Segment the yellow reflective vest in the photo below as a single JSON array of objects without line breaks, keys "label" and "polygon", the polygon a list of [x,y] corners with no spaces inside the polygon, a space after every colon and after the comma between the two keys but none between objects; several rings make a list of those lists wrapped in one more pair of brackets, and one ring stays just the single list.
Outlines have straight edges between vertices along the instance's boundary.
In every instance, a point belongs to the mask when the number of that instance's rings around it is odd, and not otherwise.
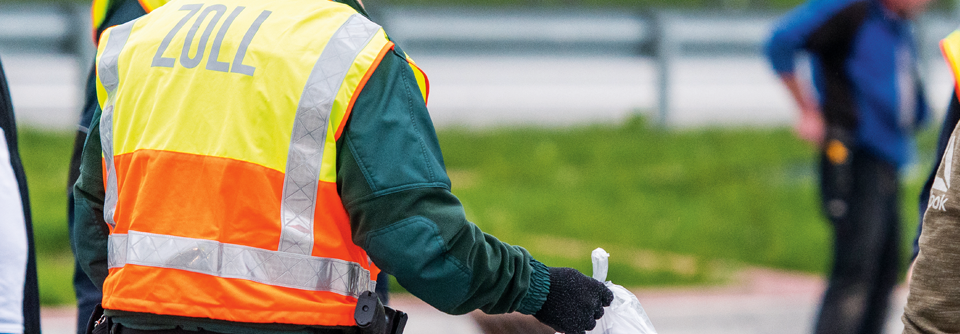
[{"label": "yellow reflective vest", "polygon": [[[93,25],[94,42],[97,42],[97,38],[96,34],[99,29],[106,19],[109,10],[121,0],[93,0],[91,7],[91,21]],[[149,13],[170,1],[168,0],[137,0],[146,13]]]},{"label": "yellow reflective vest", "polygon": [[354,326],[353,312],[360,293],[374,289],[377,270],[364,251],[352,242],[350,223],[336,188],[336,144],[359,92],[387,51],[394,47],[381,28],[345,4],[314,0],[279,1],[229,0],[212,3],[176,0],[139,19],[104,31],[97,52],[97,93],[102,112],[100,127],[103,151],[105,188],[104,219],[110,227],[108,259],[110,271],[103,288],[103,305],[105,309],[242,322],[298,324],[324,326]]},{"label": "yellow reflective vest", "polygon": [[[940,43],[942,53],[953,75],[955,82],[960,79],[960,30],[955,30],[945,38]],[[958,92],[960,92],[960,87],[956,87]]]}]

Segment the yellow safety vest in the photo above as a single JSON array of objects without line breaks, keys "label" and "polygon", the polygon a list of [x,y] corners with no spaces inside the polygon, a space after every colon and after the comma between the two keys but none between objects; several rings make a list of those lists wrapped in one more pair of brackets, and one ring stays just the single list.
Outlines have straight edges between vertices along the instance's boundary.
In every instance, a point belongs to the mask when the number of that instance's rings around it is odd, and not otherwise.
[{"label": "yellow safety vest", "polygon": [[354,326],[353,312],[360,293],[374,289],[377,269],[351,238],[351,227],[336,188],[336,144],[359,92],[383,57],[393,46],[382,29],[347,5],[327,1],[305,0],[265,1],[229,0],[212,3],[176,0],[139,19],[105,30],[99,44],[97,59],[97,93],[102,112],[100,127],[104,161],[105,189],[104,217],[109,226],[109,274],[103,286],[103,306],[107,309],[244,322],[339,326]]},{"label": "yellow safety vest", "polygon": [[[960,30],[955,30],[942,40],[940,44],[943,55],[946,60],[956,82],[960,79]],[[960,92],[960,87],[956,87],[957,91]]]},{"label": "yellow safety vest", "polygon": [[[93,26],[94,42],[98,42],[96,34],[106,19],[106,16],[111,7],[115,5],[115,0],[93,0],[91,7],[91,21]],[[149,13],[170,1],[168,0],[137,0],[146,13]]]}]

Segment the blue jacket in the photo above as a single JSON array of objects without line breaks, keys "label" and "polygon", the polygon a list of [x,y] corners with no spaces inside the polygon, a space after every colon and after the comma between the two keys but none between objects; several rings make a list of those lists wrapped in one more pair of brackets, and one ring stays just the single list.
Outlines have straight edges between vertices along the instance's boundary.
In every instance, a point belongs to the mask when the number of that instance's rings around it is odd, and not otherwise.
[{"label": "blue jacket", "polygon": [[913,144],[910,133],[927,118],[927,106],[916,70],[916,48],[908,21],[898,17],[875,0],[813,0],[794,9],[779,21],[766,48],[767,55],[775,71],[781,75],[794,73],[795,69],[795,56],[800,50],[809,52],[814,86],[818,94],[821,110],[828,126],[838,126],[854,132],[858,146],[900,167],[906,165],[913,156]]}]

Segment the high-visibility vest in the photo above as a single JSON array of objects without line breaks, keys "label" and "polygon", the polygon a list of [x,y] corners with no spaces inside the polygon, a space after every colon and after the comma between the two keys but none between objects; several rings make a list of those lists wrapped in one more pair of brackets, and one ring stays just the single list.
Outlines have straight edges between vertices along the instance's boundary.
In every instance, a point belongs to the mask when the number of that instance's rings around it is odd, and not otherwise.
[{"label": "high-visibility vest", "polygon": [[109,227],[109,274],[103,286],[103,305],[106,309],[243,322],[339,326],[356,326],[353,316],[359,294],[374,289],[377,270],[364,251],[352,242],[351,225],[336,188],[336,144],[359,92],[386,53],[394,47],[380,27],[346,5],[327,1],[305,0],[264,1],[228,0],[212,3],[176,0],[137,20],[105,30],[99,44],[97,59],[97,93],[102,112],[100,127],[104,161],[105,198],[104,217]]},{"label": "high-visibility vest", "polygon": [[[99,40],[96,35],[105,20],[108,13],[117,0],[93,0],[91,8],[91,21],[93,25],[94,42],[97,43]],[[427,101],[429,93],[429,83],[426,75],[408,55],[407,60],[415,75],[419,87],[425,102]],[[169,2],[168,0],[137,0],[147,14]]]},{"label": "high-visibility vest", "polygon": [[[92,29],[94,36],[94,42],[98,42],[96,34],[106,19],[106,17],[112,6],[116,5],[117,0],[93,0],[91,7],[91,17]],[[170,1],[168,0],[137,0],[146,13],[149,13]]]},{"label": "high-visibility vest", "polygon": [[[949,34],[946,38],[942,39],[940,45],[942,53],[953,75],[955,83],[960,80],[960,29],[958,29]],[[957,92],[960,93],[960,87],[955,84]]]}]

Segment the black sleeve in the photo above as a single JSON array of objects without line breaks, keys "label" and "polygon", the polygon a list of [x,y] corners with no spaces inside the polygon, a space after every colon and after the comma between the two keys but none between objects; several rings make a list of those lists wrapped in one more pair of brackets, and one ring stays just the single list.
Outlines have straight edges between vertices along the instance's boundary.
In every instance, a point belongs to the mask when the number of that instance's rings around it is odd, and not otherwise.
[{"label": "black sleeve", "polygon": [[856,106],[853,96],[851,81],[847,75],[844,66],[849,56],[858,32],[868,13],[870,3],[863,1],[853,3],[840,11],[813,31],[806,41],[805,48],[817,57],[823,69],[822,77],[825,88],[824,94],[821,98],[821,106],[825,121],[829,124],[839,126],[846,129],[854,129],[858,119]]}]

